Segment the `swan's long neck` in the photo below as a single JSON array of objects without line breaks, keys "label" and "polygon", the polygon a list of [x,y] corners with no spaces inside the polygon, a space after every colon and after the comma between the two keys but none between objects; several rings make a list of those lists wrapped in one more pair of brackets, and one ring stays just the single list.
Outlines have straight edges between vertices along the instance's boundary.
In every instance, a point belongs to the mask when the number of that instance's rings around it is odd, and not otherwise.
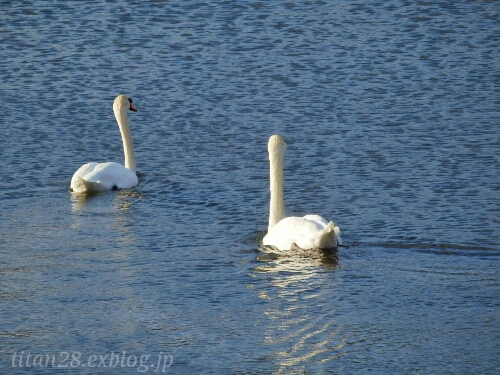
[{"label": "swan's long neck", "polygon": [[283,195],[283,175],[284,153],[284,148],[269,150],[270,168],[270,210],[268,232],[280,221],[285,217],[285,213]]},{"label": "swan's long neck", "polygon": [[115,116],[119,126],[122,138],[124,150],[125,162],[124,164],[127,169],[129,169],[135,173],[136,171],[136,164],[134,152],[128,119],[128,117],[126,113],[126,109],[120,108],[115,108]]}]

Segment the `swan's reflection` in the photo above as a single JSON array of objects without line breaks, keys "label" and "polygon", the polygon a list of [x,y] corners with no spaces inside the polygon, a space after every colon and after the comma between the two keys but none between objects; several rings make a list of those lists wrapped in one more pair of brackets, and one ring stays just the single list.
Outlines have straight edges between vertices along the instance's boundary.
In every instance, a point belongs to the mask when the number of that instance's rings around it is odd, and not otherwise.
[{"label": "swan's reflection", "polygon": [[90,201],[99,195],[99,193],[94,193],[78,194],[72,193],[71,192],[70,197],[72,203],[71,208],[71,212],[73,213],[77,213],[83,211],[87,202]]},{"label": "swan's reflection", "polygon": [[254,269],[256,280],[265,278],[264,282],[255,283],[251,287],[256,289],[258,297],[266,301],[267,307],[264,313],[265,318],[262,322],[264,327],[264,340],[273,352],[273,359],[282,371],[291,366],[296,370],[306,370],[313,362],[315,368],[323,363],[337,359],[345,355],[344,347],[346,338],[340,315],[336,309],[337,294],[335,293],[334,276],[338,263],[338,256],[336,252],[318,253],[312,256],[299,252],[277,252],[263,246],[257,259],[262,263]]},{"label": "swan's reflection", "polygon": [[129,210],[132,205],[133,201],[142,197],[141,193],[135,190],[121,190],[117,192],[95,192],[79,194],[71,193],[70,196],[72,203],[72,207],[71,211],[74,213],[83,212],[86,206],[86,204],[92,201],[97,201],[101,198],[112,196],[114,198],[111,205],[120,211],[125,211]]},{"label": "swan's reflection", "polygon": [[[91,297],[100,301],[99,306],[105,305],[109,316],[103,318],[111,332],[118,331],[139,329],[138,325],[144,318],[140,309],[136,309],[137,304],[144,305],[138,301],[142,296],[138,295],[133,284],[141,275],[144,266],[138,267],[140,260],[137,256],[137,220],[134,212],[136,204],[141,197],[140,192],[129,190],[118,190],[120,191],[103,192],[93,195],[71,194],[72,210],[71,247],[78,250],[73,253],[79,263],[75,263],[73,267],[87,267],[92,269],[92,277],[91,284],[96,286],[86,291]],[[102,288],[101,285],[111,285],[111,288]]]},{"label": "swan's reflection", "polygon": [[327,270],[335,270],[338,266],[338,254],[337,250],[310,250],[294,249],[296,250],[286,252],[278,251],[268,246],[262,246],[259,248],[260,252],[256,259],[266,264],[256,267],[256,272],[275,272],[286,271],[302,273],[305,268],[311,267],[315,268],[318,267]]},{"label": "swan's reflection", "polygon": [[73,219],[72,228],[81,230],[83,235],[88,235],[95,239],[99,239],[114,242],[121,246],[135,243],[135,234],[133,222],[133,217],[130,212],[135,202],[142,197],[139,191],[131,190],[121,190],[117,192],[104,192],[89,194],[71,194]]}]

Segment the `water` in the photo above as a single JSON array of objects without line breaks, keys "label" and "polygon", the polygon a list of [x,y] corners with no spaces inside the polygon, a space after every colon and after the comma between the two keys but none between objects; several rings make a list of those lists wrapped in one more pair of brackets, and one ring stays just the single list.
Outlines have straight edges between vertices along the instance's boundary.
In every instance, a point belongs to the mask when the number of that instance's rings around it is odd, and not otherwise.
[{"label": "water", "polygon": [[[9,374],[110,374],[136,373],[215,374],[493,374],[499,372],[500,331],[499,306],[500,154],[500,76],[498,72],[500,6],[490,1],[437,2],[257,1],[60,2],[3,1],[0,18],[1,172],[0,179],[0,369]],[[267,138],[277,132],[288,142],[285,158],[285,201],[289,215],[322,214],[341,228],[345,247],[321,258],[276,254],[260,247],[269,211]],[[121,141],[111,108],[114,97],[121,92],[132,97],[139,112],[129,114],[140,178],[137,188],[82,198],[69,193],[70,178],[79,166],[90,161],[123,161]],[[34,356],[49,355],[55,361],[33,368]]]}]

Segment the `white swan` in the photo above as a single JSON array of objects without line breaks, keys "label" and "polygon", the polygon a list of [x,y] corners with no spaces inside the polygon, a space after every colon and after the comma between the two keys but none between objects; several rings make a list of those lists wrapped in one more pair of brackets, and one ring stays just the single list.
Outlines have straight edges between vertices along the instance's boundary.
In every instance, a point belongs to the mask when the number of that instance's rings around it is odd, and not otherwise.
[{"label": "white swan", "polygon": [[136,108],[132,104],[132,99],[124,95],[118,95],[114,101],[113,106],[113,110],[122,136],[125,158],[125,166],[115,162],[97,163],[88,163],[80,167],[74,174],[71,181],[71,190],[76,193],[94,192],[106,190],[111,190],[119,188],[129,188],[137,185],[138,181],[136,173],[136,165],[127,113],[127,109],[136,112]]},{"label": "white swan", "polygon": [[341,244],[340,232],[339,227],[336,227],[332,221],[328,222],[322,217],[315,215],[307,215],[303,217],[286,217],[285,213],[283,197],[283,174],[284,154],[286,145],[282,138],[278,135],[272,135],[269,140],[268,146],[270,165],[270,210],[268,232],[263,240],[263,245],[268,245],[273,246],[282,251],[293,249],[295,247],[305,250],[314,249],[331,249],[336,247]]}]

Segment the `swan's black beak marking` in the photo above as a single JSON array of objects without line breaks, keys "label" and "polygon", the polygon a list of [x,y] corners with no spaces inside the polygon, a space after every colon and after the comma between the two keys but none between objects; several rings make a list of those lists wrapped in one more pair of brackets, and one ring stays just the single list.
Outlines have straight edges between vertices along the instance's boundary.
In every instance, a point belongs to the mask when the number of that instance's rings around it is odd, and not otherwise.
[{"label": "swan's black beak marking", "polygon": [[128,100],[130,104],[130,105],[129,109],[134,112],[137,112],[137,110],[132,104],[132,100],[133,102],[132,98],[128,98]]}]

